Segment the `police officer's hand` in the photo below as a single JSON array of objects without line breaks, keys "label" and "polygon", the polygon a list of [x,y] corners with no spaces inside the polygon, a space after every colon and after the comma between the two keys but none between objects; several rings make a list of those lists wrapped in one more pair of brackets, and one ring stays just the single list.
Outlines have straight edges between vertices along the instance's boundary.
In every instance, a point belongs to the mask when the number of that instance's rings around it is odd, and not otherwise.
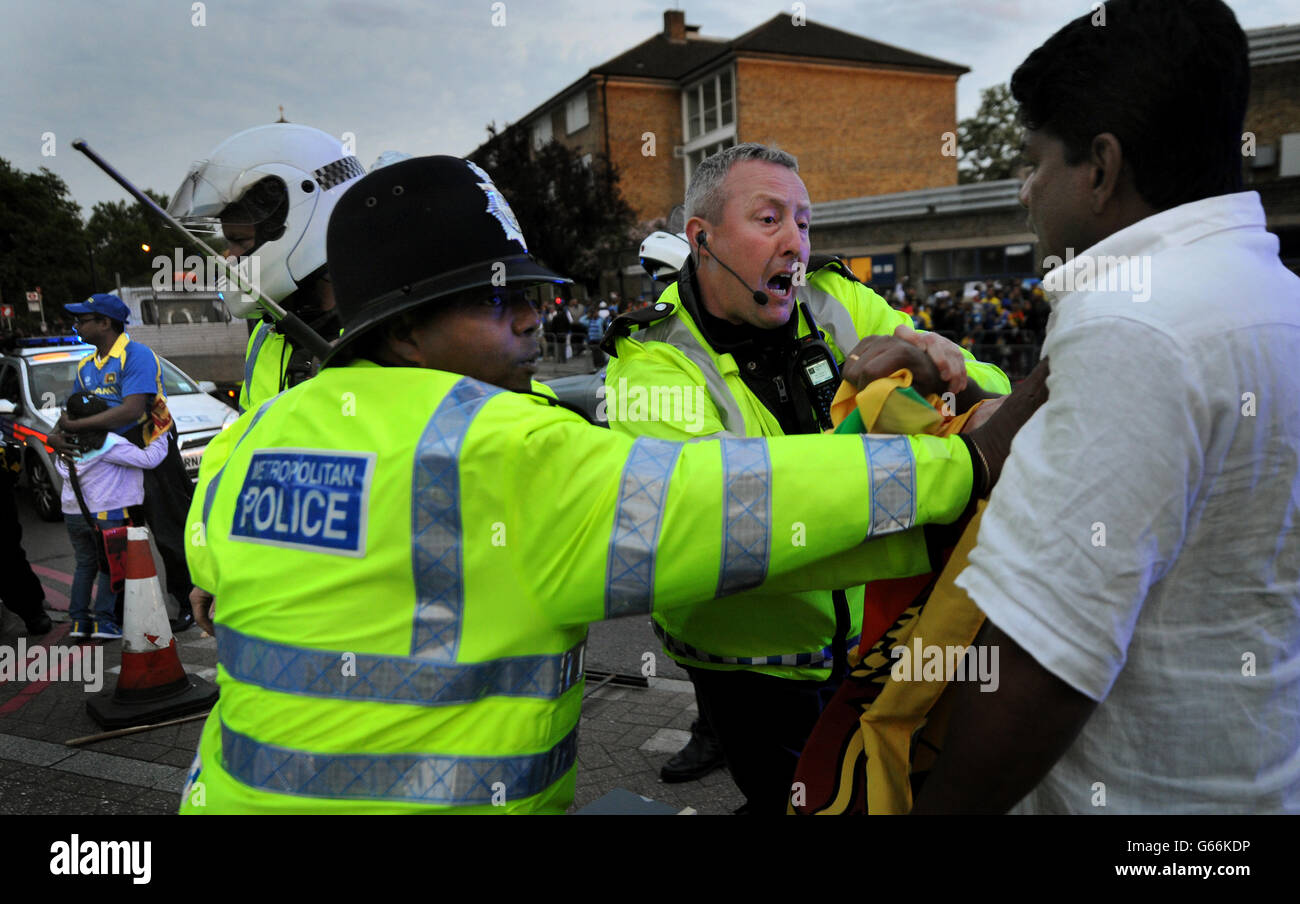
[{"label": "police officer's hand", "polygon": [[193,616],[195,621],[204,632],[215,637],[215,628],[211,615],[214,606],[215,596],[196,586],[190,592],[190,603]]},{"label": "police officer's hand", "polygon": [[1046,382],[1049,375],[1048,359],[1044,358],[1024,381],[1016,387],[1010,395],[980,407],[996,405],[996,409],[986,421],[969,431],[963,431],[963,435],[971,446],[972,462],[975,467],[975,492],[986,496],[999,478],[1014,436],[1048,397]]},{"label": "police officer's hand", "polygon": [[922,395],[941,394],[947,391],[947,381],[943,379],[936,363],[922,348],[897,335],[887,336],[878,335],[865,337],[847,357],[842,368],[842,377],[860,390],[873,381],[905,368],[912,372],[914,389]]},{"label": "police officer's hand", "polygon": [[934,332],[919,332],[904,324],[900,324],[894,331],[895,336],[923,350],[934,361],[940,376],[947,384],[948,392],[961,393],[966,388],[968,380],[966,368],[966,360],[959,345]]}]

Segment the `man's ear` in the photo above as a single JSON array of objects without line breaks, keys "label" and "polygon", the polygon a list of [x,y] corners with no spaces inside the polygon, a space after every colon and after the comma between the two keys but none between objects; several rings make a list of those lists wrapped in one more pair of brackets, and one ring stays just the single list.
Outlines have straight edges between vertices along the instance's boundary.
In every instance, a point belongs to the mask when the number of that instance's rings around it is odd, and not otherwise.
[{"label": "man's ear", "polygon": [[1089,163],[1092,169],[1090,188],[1091,201],[1090,206],[1093,214],[1100,214],[1113,199],[1120,188],[1124,159],[1122,147],[1117,137],[1112,133],[1100,133],[1093,138],[1089,151]]},{"label": "man's ear", "polygon": [[406,315],[398,315],[393,322],[385,327],[384,348],[390,361],[399,362],[403,365],[421,367],[425,366],[420,347],[413,337],[413,325]]},{"label": "man's ear", "polygon": [[708,229],[708,225],[706,221],[700,217],[691,217],[686,223],[684,229],[689,244],[698,257],[699,252],[698,237],[701,232],[707,233]]}]

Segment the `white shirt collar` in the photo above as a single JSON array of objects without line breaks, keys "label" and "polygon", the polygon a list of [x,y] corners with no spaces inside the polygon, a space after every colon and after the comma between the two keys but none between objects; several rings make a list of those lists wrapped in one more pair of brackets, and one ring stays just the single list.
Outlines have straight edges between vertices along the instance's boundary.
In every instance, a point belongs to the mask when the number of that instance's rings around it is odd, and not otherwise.
[{"label": "white shirt collar", "polygon": [[1086,294],[1092,287],[1085,285],[1087,269],[1094,270],[1093,281],[1100,283],[1109,268],[1120,264],[1114,260],[1153,255],[1169,248],[1186,245],[1218,232],[1246,228],[1265,229],[1266,219],[1257,191],[1246,191],[1189,202],[1152,215],[1111,234],[1083,252],[1067,259],[1044,276],[1042,285],[1053,312],[1060,303],[1076,294]]}]

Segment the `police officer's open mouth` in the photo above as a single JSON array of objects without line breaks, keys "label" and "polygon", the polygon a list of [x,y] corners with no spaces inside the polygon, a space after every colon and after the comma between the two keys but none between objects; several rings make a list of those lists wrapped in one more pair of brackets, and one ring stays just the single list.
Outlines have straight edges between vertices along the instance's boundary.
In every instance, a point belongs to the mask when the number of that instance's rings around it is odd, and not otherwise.
[{"label": "police officer's open mouth", "polygon": [[788,293],[792,284],[792,276],[788,273],[780,273],[770,278],[765,285],[767,289],[778,295],[784,295]]}]

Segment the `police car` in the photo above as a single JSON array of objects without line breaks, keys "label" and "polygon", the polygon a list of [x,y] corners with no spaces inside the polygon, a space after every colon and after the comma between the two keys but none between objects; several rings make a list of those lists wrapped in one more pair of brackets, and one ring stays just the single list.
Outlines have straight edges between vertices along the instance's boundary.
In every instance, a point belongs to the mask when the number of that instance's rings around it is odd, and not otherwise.
[{"label": "police car", "polygon": [[[54,452],[44,441],[62,413],[61,405],[73,390],[77,362],[96,349],[72,336],[20,339],[11,347],[0,350],[0,432],[5,440],[25,447],[23,474],[33,493],[35,507],[43,520],[61,521],[61,479],[53,466]],[[180,455],[192,480],[197,479],[200,460],[209,441],[237,419],[237,411],[208,394],[216,387],[207,381],[195,381],[164,358],[160,357],[168,406],[178,430]]]}]

